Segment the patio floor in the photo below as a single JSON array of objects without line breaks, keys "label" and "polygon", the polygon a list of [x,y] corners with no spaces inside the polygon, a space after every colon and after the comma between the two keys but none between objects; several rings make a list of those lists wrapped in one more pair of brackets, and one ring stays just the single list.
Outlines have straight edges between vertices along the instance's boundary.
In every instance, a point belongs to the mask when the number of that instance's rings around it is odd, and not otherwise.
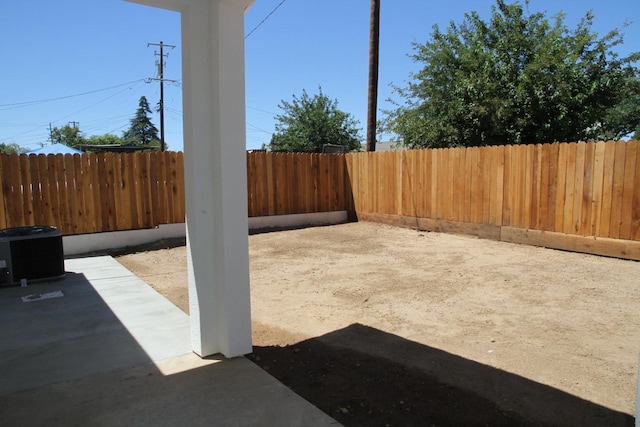
[{"label": "patio floor", "polygon": [[184,425],[253,426],[262,425],[285,426],[334,426],[339,424],[245,358],[227,359],[220,357],[202,359],[192,353],[189,340],[189,317],[110,256],[65,260],[66,277],[60,280],[21,287],[0,288],[0,425]]}]

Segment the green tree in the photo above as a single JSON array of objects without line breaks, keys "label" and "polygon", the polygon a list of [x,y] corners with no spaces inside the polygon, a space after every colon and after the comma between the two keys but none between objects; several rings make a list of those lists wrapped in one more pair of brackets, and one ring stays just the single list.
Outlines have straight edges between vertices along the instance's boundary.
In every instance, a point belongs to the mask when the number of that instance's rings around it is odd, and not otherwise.
[{"label": "green tree", "polygon": [[358,122],[348,113],[339,110],[337,100],[332,100],[319,89],[319,93],[311,97],[304,89],[300,97],[294,95],[291,102],[282,100],[278,107],[284,111],[275,117],[277,121],[269,147],[273,151],[320,152],[325,144],[343,145],[345,151],[361,151],[361,138],[357,127]]},{"label": "green tree", "polygon": [[450,23],[445,33],[435,26],[429,40],[425,44],[414,43],[413,60],[424,65],[404,88],[394,88],[405,104],[396,103],[396,109],[386,112],[385,130],[398,135],[405,145],[412,148],[531,143],[609,138],[620,138],[636,130],[640,125],[640,74],[634,64],[640,57],[640,52],[622,58],[612,49],[623,42],[623,34],[616,28],[601,38],[591,30],[594,15],[589,11],[573,31],[564,24],[564,14],[559,13],[551,23],[543,13],[525,14],[520,3],[508,4],[500,0],[493,6],[490,22],[484,22],[476,12],[466,13],[462,24]]},{"label": "green tree", "polygon": [[0,143],[0,154],[12,154],[21,153],[25,151],[27,151],[28,150],[24,148],[15,143],[11,143],[7,144],[3,143]]},{"label": "green tree", "polygon": [[57,143],[66,145],[72,147],[77,147],[75,146],[86,144],[87,140],[86,139],[78,127],[67,125],[59,128],[55,126],[51,131],[50,135],[52,143]]},{"label": "green tree", "polygon": [[121,145],[124,143],[123,138],[117,136],[112,134],[106,134],[102,135],[94,135],[90,136],[87,140],[87,145]]},{"label": "green tree", "polygon": [[139,101],[139,105],[135,117],[130,120],[130,128],[124,133],[123,138],[127,144],[136,145],[154,145],[159,144],[158,130],[152,122],[149,116],[152,112],[146,97],[142,96]]}]

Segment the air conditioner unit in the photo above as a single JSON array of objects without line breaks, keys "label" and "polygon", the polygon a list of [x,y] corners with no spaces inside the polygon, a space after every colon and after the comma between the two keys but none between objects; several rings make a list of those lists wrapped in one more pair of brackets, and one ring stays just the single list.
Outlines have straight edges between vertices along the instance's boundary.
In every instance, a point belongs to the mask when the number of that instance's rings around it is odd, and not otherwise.
[{"label": "air conditioner unit", "polygon": [[0,230],[0,284],[8,286],[18,284],[24,279],[28,281],[37,281],[60,278],[65,275],[62,235],[57,228],[48,226],[24,226]]}]

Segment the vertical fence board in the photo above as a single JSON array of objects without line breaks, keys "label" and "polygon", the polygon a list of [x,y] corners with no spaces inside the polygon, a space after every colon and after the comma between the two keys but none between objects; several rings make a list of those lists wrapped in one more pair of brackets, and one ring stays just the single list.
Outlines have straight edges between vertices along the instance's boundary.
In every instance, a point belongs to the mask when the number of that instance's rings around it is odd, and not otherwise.
[{"label": "vertical fence board", "polygon": [[415,198],[418,193],[417,192],[416,184],[414,181],[417,177],[413,170],[414,165],[410,157],[410,152],[404,151],[399,153],[400,169],[401,170],[400,177],[398,181],[400,197],[400,215],[411,216],[415,216]]},{"label": "vertical fence board", "polygon": [[523,197],[520,204],[521,210],[520,219],[520,227],[525,228],[531,228],[532,209],[535,205],[534,200],[534,182],[533,178],[534,170],[534,145],[525,145],[520,147],[522,149],[521,158],[521,163],[523,172],[522,183],[524,187]]},{"label": "vertical fence board", "polygon": [[436,218],[441,219],[445,219],[447,207],[443,202],[445,187],[444,161],[445,153],[445,149],[437,149],[434,153],[434,165],[435,169],[434,171],[436,175],[434,179],[436,183],[434,203],[436,211]]},{"label": "vertical fence board", "polygon": [[165,160],[166,193],[166,200],[168,212],[168,223],[176,223],[183,222],[185,219],[177,219],[175,215],[174,200],[174,195],[173,186],[175,182],[175,177],[172,172],[177,155],[177,152],[170,152],[168,157]]},{"label": "vertical fence board", "polygon": [[394,192],[395,196],[394,201],[394,214],[399,215],[403,214],[403,170],[403,156],[401,152],[394,151],[392,158],[395,172],[395,176],[393,178]]},{"label": "vertical fence board", "polygon": [[136,214],[134,213],[135,201],[132,196],[133,185],[132,187],[133,175],[129,169],[131,153],[127,153],[119,157],[116,159],[116,165],[118,166],[116,178],[117,178],[116,186],[119,190],[120,194],[120,199],[116,208],[123,213],[120,216],[121,224],[119,229],[132,229]]},{"label": "vertical fence board", "polygon": [[161,221],[162,210],[159,193],[161,188],[160,179],[158,172],[158,159],[155,153],[145,153],[145,155],[148,159],[149,169],[150,202],[150,212],[151,226],[153,227],[158,225]]},{"label": "vertical fence board", "polygon": [[38,164],[38,155],[34,154],[26,155],[30,164],[29,168],[31,185],[32,197],[33,223],[36,224],[47,225],[45,210],[42,204],[42,187]]},{"label": "vertical fence board", "polygon": [[502,219],[502,203],[504,167],[504,146],[497,146],[491,148],[491,155],[492,159],[491,166],[490,197],[489,201],[490,205],[490,225],[501,225]]},{"label": "vertical fence board", "polygon": [[3,189],[5,196],[5,210],[9,219],[8,226],[11,227],[21,224],[23,221],[23,210],[21,193],[18,189],[20,185],[20,177],[18,159],[17,155],[2,155]]},{"label": "vertical fence board", "polygon": [[532,153],[532,158],[531,173],[532,179],[531,186],[532,190],[531,209],[531,215],[527,227],[535,229],[538,225],[538,219],[540,215],[541,183],[541,144],[531,145]]},{"label": "vertical fence board", "polygon": [[491,185],[491,176],[495,171],[491,169],[493,165],[491,147],[487,147],[479,150],[481,158],[482,188],[482,224],[489,224],[491,216],[491,194],[492,190]]},{"label": "vertical fence board", "polygon": [[595,145],[594,156],[593,177],[592,181],[593,185],[592,191],[591,220],[589,235],[600,236],[600,224],[603,201],[604,166],[605,144],[603,143],[599,143]]},{"label": "vertical fence board", "polygon": [[[316,177],[313,174],[313,162],[312,155],[309,154],[305,155],[297,155],[297,169],[298,173],[297,180],[297,194],[298,200],[296,201],[301,213],[311,213],[315,211],[313,210],[315,185],[314,181]],[[349,172],[345,164],[344,174],[350,173]],[[349,181],[348,176],[344,180]]]},{"label": "vertical fence board", "polygon": [[455,183],[454,196],[456,200],[455,204],[457,209],[455,217],[456,221],[464,221],[465,216],[466,200],[465,185],[466,181],[465,174],[466,176],[465,170],[467,150],[466,148],[460,148],[456,150],[457,158],[457,164],[455,165],[454,176]]},{"label": "vertical fence board", "polygon": [[247,199],[248,217],[252,217],[256,216],[257,207],[256,205],[256,201],[258,197],[256,186],[257,182],[255,174],[256,168],[256,152],[252,153],[247,153],[246,156],[247,180]]},{"label": "vertical fence board", "polygon": [[454,163],[455,149],[453,148],[444,148],[443,165],[443,171],[444,175],[443,190],[444,190],[442,194],[444,206],[444,219],[449,221],[453,219],[453,212],[454,210],[453,199]]},{"label": "vertical fence board", "polygon": [[92,233],[96,232],[95,224],[94,205],[94,192],[91,186],[91,178],[89,161],[90,157],[88,154],[78,155],[79,159],[79,165],[76,169],[82,175],[80,192],[81,190],[83,194],[83,219],[84,229],[81,233]]},{"label": "vertical fence board", "polygon": [[[135,154],[131,153],[123,157],[123,176],[126,176],[125,187],[127,189],[126,193],[128,210],[130,214],[130,224],[132,228],[143,228],[139,219],[140,215],[138,200],[138,189],[140,184],[138,175],[139,171],[135,159]],[[177,218],[174,222],[181,222],[183,221]],[[180,203],[176,199],[175,203]],[[181,180],[183,180],[183,176],[181,175]]]},{"label": "vertical fence board", "polygon": [[470,222],[479,223],[482,221],[482,191],[481,161],[479,157],[480,149],[477,147],[473,147],[468,149],[467,155],[471,157],[471,167],[470,171],[471,179],[470,184],[471,188],[470,199]]},{"label": "vertical fence board", "polygon": [[107,190],[106,195],[107,205],[108,230],[118,229],[117,225],[116,196],[117,188],[116,190],[115,171],[115,157],[113,153],[107,153],[105,156],[105,162],[107,185]]},{"label": "vertical fence board", "polygon": [[58,172],[58,165],[56,160],[56,156],[47,156],[47,170],[48,174],[47,181],[51,197],[50,201],[51,211],[51,224],[63,229],[64,222],[60,210],[60,197],[61,193],[59,185]]},{"label": "vertical fence board", "polygon": [[74,178],[75,182],[75,194],[74,229],[77,234],[85,233],[88,228],[86,214],[85,189],[83,170],[82,166],[81,155],[76,154],[72,156],[73,167],[75,172]]},{"label": "vertical fence board", "polygon": [[522,213],[525,194],[524,179],[526,171],[525,158],[523,161],[524,153],[523,146],[519,145],[513,146],[512,153],[513,188],[510,196],[512,200],[511,209],[511,222],[512,226],[519,227],[523,227],[523,213]]},{"label": "vertical fence board", "polygon": [[542,144],[539,148],[540,152],[539,171],[539,189],[538,212],[536,228],[540,230],[548,230],[547,222],[548,218],[550,179],[550,144]]},{"label": "vertical fence board", "polygon": [[582,196],[584,185],[585,150],[586,146],[584,142],[576,143],[576,155],[575,160],[573,194],[572,193],[573,203],[571,221],[571,225],[568,233],[575,234],[579,233],[580,229],[582,209]]},{"label": "vertical fence board", "polygon": [[[275,215],[276,211],[276,190],[275,185],[267,186],[267,211],[269,216]],[[268,182],[275,183],[275,178],[276,179],[274,171],[275,154],[267,157],[266,168],[266,177]]]},{"label": "vertical fence board", "polygon": [[625,160],[623,186],[621,207],[620,231],[619,238],[624,239],[630,239],[632,230],[632,217],[633,209],[634,187],[637,150],[637,144],[633,143],[625,143]]},{"label": "vertical fence board", "polygon": [[558,189],[558,170],[559,144],[549,144],[549,189],[547,199],[547,209],[546,230],[555,231],[555,221],[557,205],[556,200]]},{"label": "vertical fence board", "polygon": [[609,237],[614,238],[619,238],[620,234],[622,219],[622,203],[624,187],[625,173],[625,161],[626,143],[622,141],[614,142],[615,146],[615,152],[613,178],[612,189],[612,201],[611,216],[609,230]]},{"label": "vertical fence board", "polygon": [[473,153],[470,148],[465,149],[464,170],[462,174],[463,184],[463,200],[464,198],[462,222],[472,222],[472,213],[473,205],[472,207],[473,187],[472,185],[473,181]]},{"label": "vertical fence board", "polygon": [[506,226],[511,225],[511,208],[512,204],[511,194],[514,190],[512,184],[513,173],[512,158],[513,145],[508,145],[504,147],[504,166],[502,198],[502,221],[501,225]]},{"label": "vertical fence board", "polygon": [[165,224],[169,223],[169,219],[170,215],[169,213],[168,198],[167,191],[168,193],[168,184],[167,180],[166,165],[167,157],[163,152],[152,153],[158,160],[158,177],[160,190],[158,196],[158,201],[162,214],[159,220],[161,224]]},{"label": "vertical fence board", "polygon": [[182,152],[176,153],[175,172],[176,179],[173,186],[174,200],[178,200],[175,204],[176,210],[176,218],[180,218],[180,222],[185,221],[186,215],[185,195],[184,172],[184,155]]},{"label": "vertical fence board", "polygon": [[52,194],[51,189],[51,181],[49,177],[49,169],[48,156],[42,155],[38,155],[37,160],[39,172],[39,177],[41,181],[42,208],[44,209],[43,220],[43,224],[53,226],[57,225],[56,219],[53,213],[54,205],[52,202],[52,196],[57,196],[57,191]]},{"label": "vertical fence board", "polygon": [[56,167],[56,177],[59,205],[59,223],[63,233],[70,233],[71,231],[70,223],[71,221],[69,213],[70,210],[68,184],[66,181],[66,167],[64,159],[65,155],[61,154],[57,154],[54,156]]},{"label": "vertical fence board", "polygon": [[564,211],[564,226],[562,231],[569,234],[572,232],[573,222],[573,216],[575,179],[577,144],[575,143],[571,143],[567,145],[567,153],[566,176],[565,188]]},{"label": "vertical fence board", "polygon": [[585,151],[583,173],[583,187],[581,193],[581,217],[579,229],[579,234],[584,235],[589,235],[591,230],[592,215],[593,191],[595,147],[595,142],[590,142],[585,145]]},{"label": "vertical fence board", "polygon": [[8,224],[11,220],[9,214],[6,210],[7,205],[6,200],[6,192],[5,190],[9,184],[8,181],[9,177],[5,176],[5,164],[4,157],[7,155],[0,155],[0,227],[4,229],[5,228],[9,227]]},{"label": "vertical fence board", "polygon": [[640,141],[632,141],[636,146],[636,162],[635,166],[634,187],[633,203],[632,214],[632,233],[630,238],[634,240],[640,240],[640,147],[637,147],[640,145]]},{"label": "vertical fence board", "polygon": [[253,217],[257,216],[258,207],[257,202],[260,196],[258,185],[258,152],[247,153],[247,193],[248,217]]},{"label": "vertical fence board", "polygon": [[604,160],[603,196],[602,209],[600,223],[600,231],[599,235],[603,237],[610,237],[610,230],[613,196],[613,186],[615,166],[615,142],[611,141],[605,143]]},{"label": "vertical fence board", "polygon": [[29,160],[27,155],[22,154],[18,158],[20,163],[21,181],[22,185],[23,207],[24,222],[28,224],[34,224],[33,199],[33,193]]},{"label": "vertical fence board", "polygon": [[87,160],[83,166],[83,167],[87,168],[87,184],[91,189],[91,200],[92,204],[90,212],[91,214],[93,228],[93,232],[99,232],[103,230],[103,225],[101,211],[101,202],[103,190],[100,177],[100,160],[97,154],[87,154],[83,155]]},{"label": "vertical fence board", "polygon": [[69,154],[65,154],[61,156],[64,171],[63,178],[63,184],[66,190],[67,195],[66,200],[67,200],[65,218],[66,223],[65,226],[67,234],[77,234],[79,230],[78,225],[81,223],[76,214],[78,210],[76,196],[75,166],[73,162],[73,155]]},{"label": "vertical fence board", "polygon": [[585,142],[580,142],[576,144],[575,172],[573,191],[573,203],[571,221],[571,225],[569,233],[574,234],[579,233],[580,229],[582,210],[582,195],[584,187],[585,147]]}]

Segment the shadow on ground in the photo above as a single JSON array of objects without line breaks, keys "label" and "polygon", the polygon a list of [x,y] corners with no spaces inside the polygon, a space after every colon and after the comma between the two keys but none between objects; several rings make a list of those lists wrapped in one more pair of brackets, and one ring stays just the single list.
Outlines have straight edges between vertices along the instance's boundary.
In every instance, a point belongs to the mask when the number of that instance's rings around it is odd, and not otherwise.
[{"label": "shadow on ground", "polygon": [[546,385],[360,324],[354,324],[343,329],[286,347],[255,347],[249,358],[287,386],[347,427],[360,426],[619,426],[634,426],[633,416],[595,404]]}]

